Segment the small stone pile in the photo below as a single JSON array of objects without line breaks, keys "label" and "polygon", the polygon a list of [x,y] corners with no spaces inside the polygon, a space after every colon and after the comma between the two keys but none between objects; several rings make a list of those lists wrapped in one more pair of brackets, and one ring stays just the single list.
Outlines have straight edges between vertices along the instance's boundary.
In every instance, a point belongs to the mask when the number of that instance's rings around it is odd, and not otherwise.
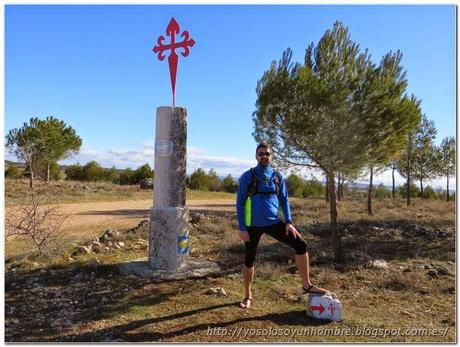
[{"label": "small stone pile", "polygon": [[224,296],[226,297],[228,296],[224,288],[218,287],[212,287],[205,291],[205,294],[210,295],[220,296]]},{"label": "small stone pile", "polygon": [[435,268],[428,268],[428,270],[427,275],[433,278],[437,278],[441,276],[449,276],[452,274],[446,266],[439,266]]},{"label": "small stone pile", "polygon": [[192,224],[197,224],[203,222],[205,218],[204,214],[196,212],[190,212],[189,215],[189,223]]},{"label": "small stone pile", "polygon": [[126,231],[126,237],[129,238],[133,238],[137,236],[137,238],[141,238],[145,240],[148,240],[149,236],[149,228],[150,224],[149,220],[142,220],[137,226],[133,228]]},{"label": "small stone pile", "polygon": [[434,230],[430,228],[416,224],[409,224],[402,232],[403,236],[408,237],[412,237],[416,236],[425,238],[426,239],[443,238],[447,238],[451,236],[452,235],[448,232],[444,230]]},{"label": "small stone pile", "polygon": [[130,246],[137,248],[141,248],[148,249],[148,242],[147,240],[148,236],[149,220],[143,220],[135,227],[128,230],[124,233],[111,229],[106,230],[103,235],[88,242],[83,245],[77,246],[71,256],[77,256],[83,254],[103,253],[115,249],[119,250],[127,247],[130,240]]},{"label": "small stone pile", "polygon": [[154,183],[154,179],[152,178],[146,178],[144,179],[143,179],[139,182],[141,190],[142,189],[153,189]]}]

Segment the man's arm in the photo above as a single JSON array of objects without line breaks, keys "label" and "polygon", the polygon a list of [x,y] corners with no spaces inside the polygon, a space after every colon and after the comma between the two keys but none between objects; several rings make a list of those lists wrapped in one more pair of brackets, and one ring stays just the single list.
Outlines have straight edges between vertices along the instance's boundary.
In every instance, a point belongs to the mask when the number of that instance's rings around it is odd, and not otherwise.
[{"label": "man's arm", "polygon": [[287,188],[286,181],[282,175],[283,174],[279,173],[280,179],[280,191],[278,197],[280,203],[282,208],[286,223],[292,223],[292,219],[289,201]]},{"label": "man's arm", "polygon": [[239,230],[242,231],[246,231],[245,216],[245,203],[248,193],[248,188],[249,184],[248,180],[248,176],[245,172],[239,179],[239,183],[237,195],[236,206],[238,220]]},{"label": "man's arm", "polygon": [[289,201],[287,187],[286,182],[283,176],[282,177],[280,173],[280,193],[278,197],[283,210],[283,213],[285,217],[286,225],[285,230],[287,236],[290,232],[292,234],[294,238],[301,238],[301,235],[297,230],[292,224],[292,218],[291,214]]}]

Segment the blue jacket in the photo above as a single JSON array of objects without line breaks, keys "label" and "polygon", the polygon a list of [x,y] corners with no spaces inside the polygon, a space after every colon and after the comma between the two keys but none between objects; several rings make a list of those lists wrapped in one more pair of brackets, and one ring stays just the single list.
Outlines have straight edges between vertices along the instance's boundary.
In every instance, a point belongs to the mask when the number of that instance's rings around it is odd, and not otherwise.
[{"label": "blue jacket", "polygon": [[[254,226],[261,227],[273,225],[280,222],[279,215],[280,204],[287,224],[292,222],[287,188],[285,180],[281,173],[278,173],[280,182],[279,191],[279,195],[273,194],[256,194],[251,197],[251,202],[250,206],[246,207],[246,200],[248,196],[248,191],[252,178],[251,170],[248,170],[240,177],[236,205],[239,227],[239,231],[245,231],[247,226]],[[274,181],[275,171],[270,165],[266,167],[259,165],[255,168],[256,177],[258,178],[258,192],[275,192],[276,186]],[[251,224],[246,226],[247,213],[250,213]]]}]

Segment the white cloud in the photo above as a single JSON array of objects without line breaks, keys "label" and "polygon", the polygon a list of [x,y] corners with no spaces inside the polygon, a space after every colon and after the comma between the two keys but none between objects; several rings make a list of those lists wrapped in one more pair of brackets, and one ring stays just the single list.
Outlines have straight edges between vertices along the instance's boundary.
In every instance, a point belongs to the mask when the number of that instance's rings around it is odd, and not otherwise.
[{"label": "white cloud", "polygon": [[[115,166],[116,168],[123,169],[129,167],[136,168],[148,162],[153,169],[154,165],[154,148],[153,143],[147,142],[143,142],[134,148],[96,149],[82,148],[79,153],[66,160],[60,161],[60,164],[66,165],[73,164],[78,162],[83,165],[92,160],[96,161],[104,167],[110,167]],[[191,173],[198,168],[202,168],[207,171],[213,169],[220,175],[226,175],[231,174],[236,178],[250,167],[256,165],[255,160],[247,160],[230,157],[208,156],[205,149],[194,147],[187,147],[187,173]]]},{"label": "white cloud", "polygon": [[[104,167],[110,167],[114,166],[119,169],[130,167],[134,169],[148,162],[153,169],[154,167],[154,143],[149,141],[145,141],[133,148],[98,149],[82,148],[78,154],[66,160],[60,161],[60,164],[67,165],[79,162],[82,166],[93,159]],[[242,173],[257,164],[255,160],[239,159],[234,157],[214,156],[207,155],[205,149],[197,147],[187,147],[187,173],[190,174],[198,168],[208,171],[213,168],[219,176],[225,176],[231,174],[233,178],[238,178]],[[287,170],[284,174],[288,175],[292,172],[299,174],[307,179],[314,177],[323,182],[325,178],[319,170],[305,169]],[[382,184],[389,186],[392,184],[391,169],[373,176],[375,186]],[[446,178],[440,178],[424,182],[425,187],[429,185],[435,188],[446,188]],[[395,171],[395,182],[396,186],[405,184],[405,179]],[[456,184],[456,179],[452,176],[449,183],[450,189],[454,191]],[[363,175],[357,182],[368,184],[369,175]],[[16,161],[16,158],[12,155],[5,153],[6,160]]]},{"label": "white cloud", "polygon": [[187,172],[192,172],[196,169],[200,167],[206,170],[214,169],[218,175],[226,175],[231,174],[235,178],[240,176],[243,172],[256,165],[256,162],[253,160],[247,160],[239,159],[231,157],[220,157],[203,155],[195,154],[190,154],[187,158]]},{"label": "white cloud", "polygon": [[154,160],[153,147],[151,146],[147,146],[143,144],[134,149],[124,149],[120,148],[112,149],[96,149],[82,148],[79,153],[65,160],[60,161],[60,163],[65,165],[74,164],[78,162],[82,165],[94,160],[104,167],[110,167],[114,166],[117,168],[123,169],[129,167],[136,168],[148,162],[153,167]]}]

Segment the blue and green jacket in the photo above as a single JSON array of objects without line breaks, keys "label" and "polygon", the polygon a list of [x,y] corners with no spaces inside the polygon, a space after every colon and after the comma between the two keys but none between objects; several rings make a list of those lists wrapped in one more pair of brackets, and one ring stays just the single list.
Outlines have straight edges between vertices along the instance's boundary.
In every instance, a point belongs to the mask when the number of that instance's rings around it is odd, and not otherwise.
[{"label": "blue and green jacket", "polygon": [[[284,178],[279,172],[279,193],[277,197],[276,192],[276,186],[274,178],[276,174],[275,170],[270,166],[266,166],[258,165],[255,169],[258,185],[258,190],[259,193],[249,197],[248,193],[249,188],[252,180],[252,175],[251,170],[246,171],[239,179],[239,186],[237,195],[236,208],[238,217],[239,231],[245,231],[248,226],[264,227],[276,224],[280,222],[279,215],[279,211],[281,206],[286,223],[291,223],[292,221],[286,183]],[[265,193],[274,193],[272,194],[263,194]],[[251,201],[247,201],[248,197]]]}]

